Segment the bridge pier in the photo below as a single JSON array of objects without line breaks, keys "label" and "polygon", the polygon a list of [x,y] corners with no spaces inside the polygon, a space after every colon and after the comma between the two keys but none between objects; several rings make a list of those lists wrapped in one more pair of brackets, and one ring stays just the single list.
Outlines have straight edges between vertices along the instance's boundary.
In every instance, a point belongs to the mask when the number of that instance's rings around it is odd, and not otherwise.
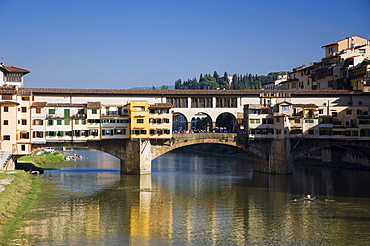
[{"label": "bridge pier", "polygon": [[126,142],[125,149],[123,158],[120,158],[120,167],[121,173],[132,174],[147,174],[151,173],[151,145],[149,139],[132,139]]},{"label": "bridge pier", "polygon": [[285,138],[283,139],[270,139],[267,141],[261,141],[260,143],[264,153],[265,158],[253,158],[254,164],[253,162],[254,168],[253,166],[254,171],[276,174],[289,174],[293,173],[293,164],[291,154],[290,138]]}]

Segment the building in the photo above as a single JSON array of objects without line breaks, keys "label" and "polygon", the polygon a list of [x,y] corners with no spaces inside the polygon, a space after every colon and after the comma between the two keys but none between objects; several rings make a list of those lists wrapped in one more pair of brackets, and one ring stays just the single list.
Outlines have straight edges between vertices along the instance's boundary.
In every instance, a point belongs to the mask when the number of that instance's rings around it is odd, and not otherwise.
[{"label": "building", "polygon": [[368,91],[369,89],[369,72],[368,67],[370,56],[370,40],[356,36],[353,36],[322,46],[325,50],[325,56],[320,62],[315,62],[308,66],[302,66],[295,68],[290,72],[285,80],[277,82],[278,81],[272,81],[264,85],[263,88],[267,90],[273,90],[277,89],[286,90],[333,90],[342,89]]},{"label": "building", "polygon": [[11,66],[5,66],[5,64],[4,63],[0,63],[0,81],[1,85],[9,85],[19,87],[24,87],[23,76],[29,73],[30,71],[23,69]]}]

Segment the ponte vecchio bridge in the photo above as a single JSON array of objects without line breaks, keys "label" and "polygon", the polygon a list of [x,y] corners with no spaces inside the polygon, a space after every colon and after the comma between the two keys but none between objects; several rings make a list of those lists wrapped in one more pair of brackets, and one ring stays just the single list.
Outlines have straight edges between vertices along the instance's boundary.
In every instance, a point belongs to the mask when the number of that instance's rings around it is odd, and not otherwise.
[{"label": "ponte vecchio bridge", "polygon": [[[332,145],[345,150],[341,158],[345,161],[369,165],[369,154],[370,126],[365,119],[369,116],[369,93],[342,91],[288,91],[242,90],[165,90],[81,89],[19,88],[14,94],[17,122],[17,149],[15,154],[21,155],[41,147],[66,146],[83,146],[103,151],[118,157],[121,161],[121,172],[142,174],[151,172],[151,161],[162,154],[174,149],[187,145],[205,143],[231,145],[244,151],[254,158],[254,170],[272,173],[292,173],[292,159],[301,156],[308,156],[327,161],[333,160]],[[198,115],[206,116],[210,123],[209,129],[214,129],[217,125],[217,119],[226,114],[232,117],[232,133],[172,134],[173,115],[181,115],[187,130],[191,129],[191,119]],[[142,117],[149,121],[153,119],[138,114],[125,114],[123,106],[135,101],[146,102],[158,119],[161,110],[171,116],[169,121],[154,119],[153,124],[169,123],[169,132],[162,128],[154,128],[144,137],[139,137],[144,130],[133,130],[133,122]],[[361,117],[356,118],[356,127],[354,121],[343,122],[343,128],[338,135],[333,136],[334,128],[333,122],[341,113],[361,110]],[[86,123],[87,130],[81,130],[81,121]],[[59,115],[55,112],[62,108],[65,115]],[[171,105],[168,113],[161,108]],[[365,125],[359,128],[360,121]],[[73,109],[77,112],[69,114]]]}]

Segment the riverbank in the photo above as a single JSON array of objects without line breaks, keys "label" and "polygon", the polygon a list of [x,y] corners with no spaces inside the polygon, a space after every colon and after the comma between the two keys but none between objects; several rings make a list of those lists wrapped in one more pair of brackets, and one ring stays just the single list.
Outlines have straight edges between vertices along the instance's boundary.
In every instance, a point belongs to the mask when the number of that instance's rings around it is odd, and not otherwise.
[{"label": "riverbank", "polygon": [[302,165],[311,166],[322,167],[333,168],[342,169],[355,170],[370,171],[370,167],[359,164],[348,163],[344,162],[323,162],[319,160],[315,159],[303,158],[299,158],[294,161],[294,165]]},{"label": "riverbank", "polygon": [[34,155],[24,156],[22,157],[17,160],[17,163],[30,163],[37,167],[42,168],[58,168],[65,165],[67,163],[65,155],[59,152],[55,152],[51,153],[46,152],[38,155]]},{"label": "riverbank", "polygon": [[[16,240],[21,232],[19,230],[23,224],[23,218],[25,214],[29,213],[33,206],[38,194],[40,191],[40,186],[41,180],[36,176],[27,173],[19,170],[17,171],[10,171],[0,172],[0,245],[9,245]],[[23,242],[15,242],[15,245],[23,245]]]}]

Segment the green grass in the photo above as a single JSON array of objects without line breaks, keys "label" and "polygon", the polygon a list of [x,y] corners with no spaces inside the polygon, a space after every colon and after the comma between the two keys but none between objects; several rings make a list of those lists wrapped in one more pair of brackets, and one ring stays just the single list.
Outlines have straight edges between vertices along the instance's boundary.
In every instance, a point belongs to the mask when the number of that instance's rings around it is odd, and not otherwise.
[{"label": "green grass", "polygon": [[38,155],[34,155],[24,156],[18,159],[17,162],[22,163],[31,163],[38,167],[45,168],[55,167],[59,167],[61,165],[55,166],[58,163],[64,162],[62,164],[66,164],[64,163],[66,157],[62,154],[58,152],[54,152],[56,153],[45,153]]},{"label": "green grass", "polygon": [[10,245],[11,242],[19,238],[21,233],[20,229],[24,224],[23,216],[30,212],[34,205],[38,194],[40,191],[40,187],[41,179],[35,176],[29,174],[23,171],[19,171],[13,172],[0,172],[0,180],[8,178],[12,178],[12,183],[5,185],[5,190],[0,193],[0,245]]}]

